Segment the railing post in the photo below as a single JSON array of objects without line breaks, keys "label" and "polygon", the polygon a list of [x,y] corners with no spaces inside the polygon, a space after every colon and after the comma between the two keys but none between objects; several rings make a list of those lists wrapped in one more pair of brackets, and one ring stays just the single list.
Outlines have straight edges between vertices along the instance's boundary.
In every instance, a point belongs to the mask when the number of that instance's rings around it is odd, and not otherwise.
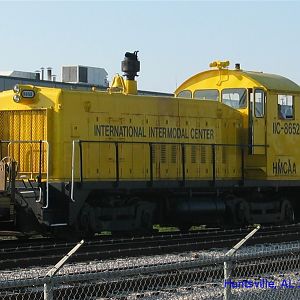
[{"label": "railing post", "polygon": [[42,178],[42,140],[40,140],[39,143],[39,169],[38,182],[40,185]]},{"label": "railing post", "polygon": [[[11,178],[11,186],[10,184],[11,200],[12,202],[14,207],[14,211],[16,211],[16,162],[13,160],[11,163],[11,173],[12,171]],[[14,213],[14,224],[16,225],[17,218],[16,217],[16,213]]]},{"label": "railing post", "polygon": [[80,140],[73,140],[72,143],[72,159],[71,176],[71,190],[70,197],[72,202],[75,202],[74,195],[74,190],[75,174],[75,144],[80,142]]},{"label": "railing post", "polygon": [[116,185],[120,184],[119,183],[119,146],[118,142],[115,142],[115,152],[116,168]]},{"label": "railing post", "polygon": [[47,209],[49,205],[49,162],[50,158],[49,147],[49,142],[47,141],[43,141],[43,142],[46,146],[46,155],[47,159],[46,166],[46,205],[41,207],[44,209]]},{"label": "railing post", "polygon": [[13,160],[11,163],[11,178],[9,179],[11,182],[11,197],[14,202],[15,198],[15,191],[16,175],[16,162]]},{"label": "railing post", "polygon": [[82,157],[83,157],[82,150],[82,143],[80,139],[79,141],[79,148],[80,164],[80,183],[84,182],[83,181],[83,172]]},{"label": "railing post", "polygon": [[46,275],[45,278],[46,279],[44,285],[44,300],[52,300],[54,299],[53,295],[53,291],[54,287],[52,280],[53,277],[67,261],[83,244],[85,240],[81,240],[78,244],[55,265]]},{"label": "railing post", "polygon": [[181,150],[182,156],[182,184],[184,187],[185,183],[186,176],[185,171],[185,144],[181,144],[181,146],[182,152]]},{"label": "railing post", "polygon": [[257,225],[249,234],[240,241],[231,249],[225,254],[226,259],[224,262],[224,300],[231,300],[232,298],[231,287],[232,283],[231,278],[232,267],[233,267],[232,257],[241,246],[250,238],[260,229],[260,225]]},{"label": "railing post", "polygon": [[244,151],[245,153],[243,146],[241,148],[241,173],[242,185],[244,185],[245,181],[245,164]]},{"label": "railing post", "polygon": [[150,154],[149,158],[150,168],[149,167],[150,171],[150,184],[152,187],[153,183],[153,147],[152,143],[149,143],[149,150]]},{"label": "railing post", "polygon": [[216,181],[216,145],[214,144],[212,144],[212,173],[213,181],[213,185],[215,185]]}]

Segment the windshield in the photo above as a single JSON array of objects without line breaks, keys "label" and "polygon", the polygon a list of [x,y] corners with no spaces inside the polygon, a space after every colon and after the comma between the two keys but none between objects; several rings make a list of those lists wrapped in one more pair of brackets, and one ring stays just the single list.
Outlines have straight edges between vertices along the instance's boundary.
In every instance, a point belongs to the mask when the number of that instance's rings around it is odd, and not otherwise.
[{"label": "windshield", "polygon": [[247,96],[246,98],[247,94],[246,89],[238,88],[230,88],[226,89],[223,89],[222,92],[222,102],[230,107],[238,109],[239,108],[246,108],[247,106],[247,101],[246,103]]}]

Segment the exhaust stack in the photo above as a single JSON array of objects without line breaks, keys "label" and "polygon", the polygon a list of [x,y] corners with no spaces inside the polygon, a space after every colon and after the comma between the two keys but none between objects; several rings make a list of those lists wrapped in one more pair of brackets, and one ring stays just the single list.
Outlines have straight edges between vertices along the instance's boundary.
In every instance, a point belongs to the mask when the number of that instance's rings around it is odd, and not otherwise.
[{"label": "exhaust stack", "polygon": [[137,74],[140,70],[140,62],[137,55],[138,51],[133,52],[135,53],[125,52],[125,57],[121,64],[122,73],[123,71],[126,78],[125,83],[125,89],[127,94],[131,94],[136,95],[137,93],[137,82],[134,78],[138,76]]}]

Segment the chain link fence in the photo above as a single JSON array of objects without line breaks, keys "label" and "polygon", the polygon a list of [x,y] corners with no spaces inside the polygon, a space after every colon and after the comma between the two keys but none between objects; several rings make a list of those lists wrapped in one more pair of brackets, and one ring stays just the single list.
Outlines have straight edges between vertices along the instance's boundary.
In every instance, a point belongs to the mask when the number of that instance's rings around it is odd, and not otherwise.
[{"label": "chain link fence", "polygon": [[0,299],[45,299],[49,300],[56,299],[85,299],[102,300],[107,299],[130,300],[141,299],[145,300],[172,299],[227,299],[300,299],[300,242],[290,243],[243,247],[231,256],[224,249],[165,255],[160,255],[149,257],[140,257],[90,262],[86,263],[67,264],[60,266],[45,268],[37,267],[26,270],[22,269],[0,271]]}]

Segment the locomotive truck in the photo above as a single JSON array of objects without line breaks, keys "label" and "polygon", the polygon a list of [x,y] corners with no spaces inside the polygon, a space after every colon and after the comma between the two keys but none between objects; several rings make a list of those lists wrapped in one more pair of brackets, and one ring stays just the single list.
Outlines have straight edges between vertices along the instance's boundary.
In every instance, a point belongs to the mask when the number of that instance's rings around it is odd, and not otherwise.
[{"label": "locomotive truck", "polygon": [[122,63],[123,76],[116,75],[107,91],[93,89],[89,91],[69,90],[18,84],[11,90],[0,93],[0,212],[1,230],[11,228],[26,233],[37,232],[53,235],[79,234],[85,236],[104,231],[119,232],[140,232],[151,231],[154,224],[178,227],[184,231],[194,225],[222,226],[242,226],[255,223],[266,224],[293,223],[299,216],[300,168],[300,154],[298,148],[300,143],[300,88],[298,84],[284,77],[267,73],[243,71],[238,63],[234,69],[229,69],[229,62],[213,61],[210,69],[191,77],[179,86],[172,97],[138,95],[136,76],[140,69],[137,52],[127,53]]}]

